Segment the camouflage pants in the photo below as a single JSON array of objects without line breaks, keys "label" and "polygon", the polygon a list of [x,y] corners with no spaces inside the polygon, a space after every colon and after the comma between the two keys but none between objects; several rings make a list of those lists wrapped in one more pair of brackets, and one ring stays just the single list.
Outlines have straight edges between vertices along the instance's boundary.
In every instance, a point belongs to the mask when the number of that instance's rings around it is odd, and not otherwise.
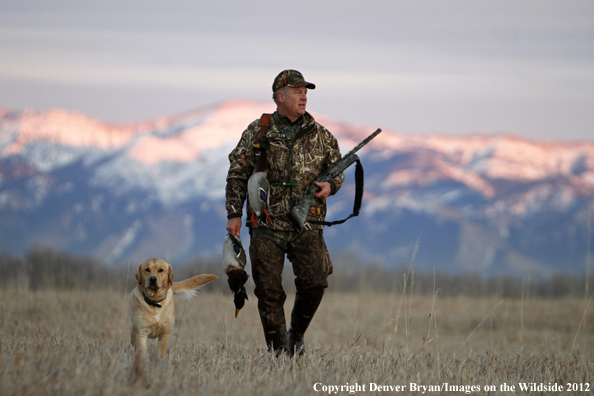
[{"label": "camouflage pants", "polygon": [[284,304],[286,297],[282,284],[282,276],[285,254],[292,264],[295,277],[296,297],[292,317],[301,316],[308,318],[304,331],[319,305],[324,293],[324,289],[328,287],[327,277],[332,273],[332,265],[321,229],[301,232],[293,232],[273,231],[265,229],[253,229],[250,246],[250,256],[252,267],[252,275],[256,286],[255,294],[258,299],[258,309],[262,323],[265,328],[285,324]]}]

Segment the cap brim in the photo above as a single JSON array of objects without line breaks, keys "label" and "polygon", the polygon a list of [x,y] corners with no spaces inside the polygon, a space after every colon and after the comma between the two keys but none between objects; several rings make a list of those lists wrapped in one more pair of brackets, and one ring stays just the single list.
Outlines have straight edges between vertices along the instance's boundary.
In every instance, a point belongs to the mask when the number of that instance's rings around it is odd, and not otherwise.
[{"label": "cap brim", "polygon": [[304,86],[309,89],[313,89],[312,90],[316,88],[316,85],[312,83],[304,81],[297,84],[288,84],[287,86],[295,88],[302,87]]}]

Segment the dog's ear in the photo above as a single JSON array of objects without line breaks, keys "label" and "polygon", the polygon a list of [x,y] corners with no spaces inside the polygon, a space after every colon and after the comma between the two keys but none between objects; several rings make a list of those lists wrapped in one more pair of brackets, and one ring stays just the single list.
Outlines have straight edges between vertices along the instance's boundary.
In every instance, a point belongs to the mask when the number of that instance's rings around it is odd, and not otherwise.
[{"label": "dog's ear", "polygon": [[174,275],[172,270],[172,266],[170,265],[168,265],[168,281],[169,285],[172,285],[174,277]]},{"label": "dog's ear", "polygon": [[137,274],[135,276],[136,280],[137,280],[139,285],[141,285],[143,284],[142,275],[142,264],[140,264],[138,270]]}]

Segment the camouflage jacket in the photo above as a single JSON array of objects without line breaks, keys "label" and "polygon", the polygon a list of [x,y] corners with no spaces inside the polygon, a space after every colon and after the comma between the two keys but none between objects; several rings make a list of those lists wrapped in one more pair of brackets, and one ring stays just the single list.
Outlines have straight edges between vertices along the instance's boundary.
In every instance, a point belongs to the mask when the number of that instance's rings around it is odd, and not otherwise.
[{"label": "camouflage jacket", "polygon": [[[305,187],[316,177],[341,158],[339,147],[336,139],[328,130],[316,122],[310,114],[306,113],[294,123],[275,112],[272,117],[269,129],[265,136],[269,148],[266,153],[268,168],[267,178],[271,186],[268,213],[272,221],[268,225],[269,229],[285,231],[296,231],[287,215],[297,202],[303,197]],[[258,119],[251,123],[243,133],[238,145],[229,155],[230,167],[227,177],[226,194],[226,207],[228,218],[241,217],[243,213],[242,209],[247,197],[247,183],[254,170],[255,154],[254,143],[260,128]],[[310,208],[307,220],[324,220],[326,215],[326,203],[316,198],[316,205]],[[330,182],[333,196],[340,188],[344,180],[344,175],[340,174]],[[253,227],[251,216],[252,211],[248,201],[246,226]],[[274,186],[274,183],[297,182],[299,187]],[[324,226],[306,223],[306,228],[318,229]]]}]

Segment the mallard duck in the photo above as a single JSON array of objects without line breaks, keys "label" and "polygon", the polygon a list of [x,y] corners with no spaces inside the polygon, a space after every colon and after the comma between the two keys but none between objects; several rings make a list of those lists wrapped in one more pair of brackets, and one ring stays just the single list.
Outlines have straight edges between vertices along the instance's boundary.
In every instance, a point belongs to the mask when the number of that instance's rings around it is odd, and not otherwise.
[{"label": "mallard duck", "polygon": [[270,189],[270,185],[267,179],[268,164],[266,157],[266,153],[268,146],[266,142],[261,142],[254,145],[256,149],[256,154],[254,171],[252,175],[248,180],[247,189],[249,202],[252,212],[251,220],[254,227],[257,227],[261,224],[266,226],[271,219],[268,213]]},{"label": "mallard duck", "polygon": [[260,224],[265,225],[271,220],[268,213],[270,185],[266,177],[266,171],[260,171],[258,172],[254,172],[248,181],[248,194],[250,206],[253,210],[251,218],[253,225],[257,228]]},{"label": "mallard duck", "polygon": [[247,260],[245,250],[244,250],[239,236],[234,236],[228,233],[224,240],[223,253],[223,263],[225,272],[228,277],[228,283],[231,290],[234,294],[234,302],[236,309],[235,317],[237,318],[239,312],[243,307],[248,298],[245,286],[249,276],[244,270]]}]

